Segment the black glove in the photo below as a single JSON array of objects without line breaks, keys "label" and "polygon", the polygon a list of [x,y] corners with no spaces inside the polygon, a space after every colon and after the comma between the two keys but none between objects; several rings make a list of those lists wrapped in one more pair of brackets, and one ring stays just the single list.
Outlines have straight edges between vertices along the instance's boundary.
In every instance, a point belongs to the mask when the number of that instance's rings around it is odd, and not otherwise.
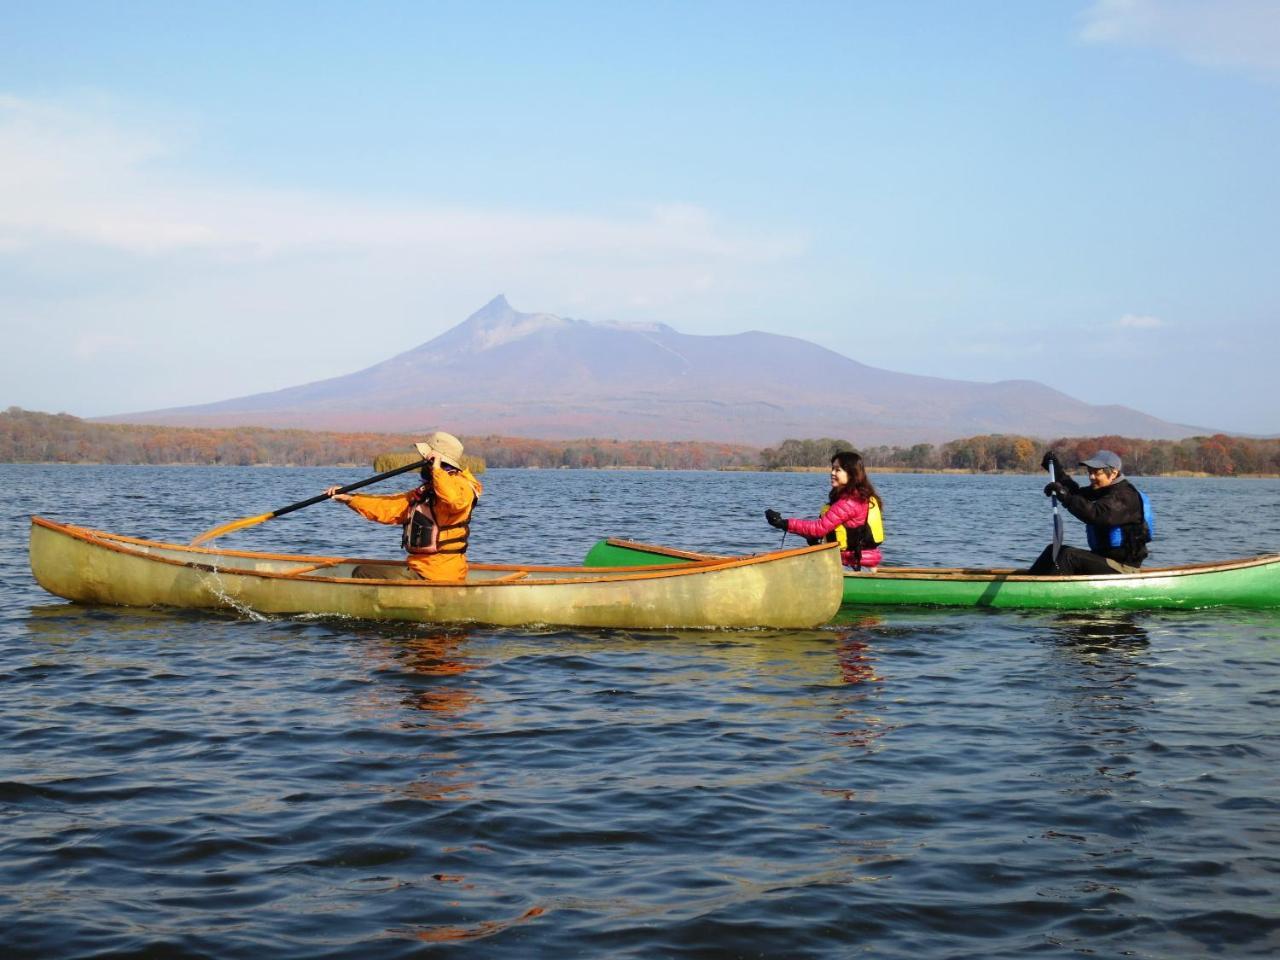
[{"label": "black glove", "polygon": [[1047,471],[1052,463],[1056,476],[1062,474],[1063,470],[1060,462],[1055,452],[1051,450],[1046,453],[1042,459],[1041,464],[1042,469]]},{"label": "black glove", "polygon": [[1056,496],[1060,499],[1068,495],[1068,491],[1062,483],[1056,481],[1046,485],[1043,493],[1047,496]]},{"label": "black glove", "polygon": [[765,511],[765,520],[772,526],[779,529],[787,530],[787,523],[776,510],[769,509]]}]

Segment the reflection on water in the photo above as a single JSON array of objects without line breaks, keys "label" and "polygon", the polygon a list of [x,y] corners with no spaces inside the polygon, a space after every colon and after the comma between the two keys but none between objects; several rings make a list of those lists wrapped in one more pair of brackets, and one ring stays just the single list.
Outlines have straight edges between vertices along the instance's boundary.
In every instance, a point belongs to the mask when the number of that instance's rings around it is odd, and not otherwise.
[{"label": "reflection on water", "polygon": [[[542,915],[547,911],[544,907],[531,907],[519,916],[506,920],[483,921],[470,926],[440,926],[408,930],[408,935],[425,942],[440,943],[467,941],[485,938]],[[401,931],[388,931],[395,935]]]},{"label": "reflection on water", "polygon": [[1144,615],[1130,611],[1080,611],[1055,614],[1048,623],[1060,643],[1069,646],[1105,646],[1118,647],[1147,645],[1149,641],[1148,633],[1142,622]]},{"label": "reflection on water", "polygon": [[409,716],[402,721],[405,726],[425,725],[438,729],[445,726],[455,729],[466,711],[482,701],[477,687],[468,688],[444,682],[441,678],[458,678],[489,665],[488,661],[465,657],[464,650],[468,637],[467,630],[459,629],[406,638],[395,643],[390,652],[404,674],[402,679],[405,690],[401,703],[432,715],[431,719],[422,724]]},{"label": "reflection on water", "polygon": [[865,631],[881,624],[883,619],[877,616],[864,616],[858,622],[856,631],[852,626],[844,627],[835,631],[835,656],[843,682],[851,684],[878,682],[884,679],[876,673],[876,659],[869,643],[864,639]]},{"label": "reflection on water", "polygon": [[842,745],[867,750],[879,745],[878,741],[896,727],[887,723],[882,715],[871,708],[883,692],[879,685],[886,679],[877,672],[878,659],[870,642],[866,638],[866,631],[879,625],[883,620],[876,616],[866,616],[859,619],[856,625],[843,627],[835,632],[834,653],[842,683],[862,688],[842,698],[835,711],[831,733]]},{"label": "reflection on water", "polygon": [[[1275,954],[1279,736],[1280,612],[1053,613],[916,609],[846,611],[824,630],[638,634],[624,631],[441,629],[422,625],[79,607],[45,596],[29,578],[24,517],[0,517],[0,564],[9,585],[0,602],[0,806],[0,886],[11,893],[0,941],[18,956],[190,955],[227,957],[426,956],[459,944],[500,960],[581,956],[1000,958],[1267,956]],[[606,533],[720,551],[777,544],[755,505],[809,513],[820,486],[812,476],[491,471],[474,538],[479,559],[575,562]],[[1,469],[29,512],[175,540],[343,480],[329,471]],[[894,562],[985,564],[1030,559],[1046,534],[1038,480],[890,475],[880,486],[895,505]],[[1274,514],[1280,483],[1164,481],[1161,563],[1276,550],[1276,528],[1252,520]],[[242,532],[234,547],[375,556],[390,549],[386,528],[317,509]],[[1002,521],[975,545],[970,514],[949,509],[958,497],[988,506]],[[1248,525],[1197,523],[1206,489],[1224,517],[1248,516]],[[547,502],[591,506],[546,514]],[[688,504],[673,531],[669,504]]]},{"label": "reflection on water", "polygon": [[[1057,697],[1049,698],[1042,778],[1062,795],[1062,810],[1042,835],[1047,842],[1062,846],[1064,861],[1072,871],[1088,877],[1071,890],[1076,895],[1099,895],[1129,899],[1137,886],[1133,839],[1145,819],[1158,813],[1158,807],[1144,805],[1159,792],[1152,792],[1146,760],[1159,745],[1149,724],[1156,704],[1140,673],[1150,662],[1150,637],[1140,614],[1116,611],[1057,615],[1046,621],[1054,637],[1055,660],[1068,683]],[[1101,860],[1115,866],[1109,882],[1100,885],[1090,869]],[[1055,886],[1044,894],[1062,895],[1063,891]]]},{"label": "reflection on water", "polygon": [[434,749],[415,753],[414,762],[401,769],[413,778],[389,788],[398,795],[420,801],[464,803],[472,799],[477,774],[450,745],[455,737],[466,731],[483,729],[483,722],[466,718],[485,703],[480,684],[463,685],[459,681],[471,673],[492,666],[489,660],[467,654],[470,632],[465,628],[415,628],[397,624],[379,624],[364,632],[368,642],[358,648],[357,656],[377,683],[367,685],[362,712],[397,730],[430,730]]},{"label": "reflection on water", "polygon": [[[1147,854],[1146,834],[1179,829],[1162,796],[1158,763],[1151,762],[1161,748],[1159,731],[1151,726],[1160,713],[1142,671],[1150,667],[1150,637],[1140,614],[1114,612],[1050,617],[1046,623],[1053,637],[1053,660],[1063,677],[1058,695],[1046,698],[1047,713],[1042,729],[1043,754],[1037,765],[1039,779],[1060,798],[1043,820],[1040,839],[1060,865],[1038,888],[1038,895],[1047,899],[1104,903],[1116,923],[1141,924]],[[1079,930],[1055,932],[1051,943],[1073,951],[1087,951],[1090,937]]]}]

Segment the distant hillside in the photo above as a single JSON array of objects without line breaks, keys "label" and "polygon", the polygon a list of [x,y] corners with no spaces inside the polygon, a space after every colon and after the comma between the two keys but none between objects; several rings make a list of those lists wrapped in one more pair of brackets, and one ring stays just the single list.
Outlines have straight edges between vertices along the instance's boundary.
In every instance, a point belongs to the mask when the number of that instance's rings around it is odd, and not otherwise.
[{"label": "distant hillside", "polygon": [[418,347],[352,374],[286,389],[197,406],[115,415],[105,421],[208,426],[251,425],[349,431],[380,430],[400,432],[439,428],[454,432],[558,439],[588,436],[660,440],[703,440],[767,445],[791,436],[845,436],[858,445],[936,442],[977,434],[1072,436],[1107,434],[1172,439],[1215,431],[1167,422],[1126,407],[1090,405],[1033,381],[978,383],[893,372],[868,366],[798,338],[755,332],[718,336],[685,335],[665,325],[595,322],[516,312],[501,295],[463,322]]},{"label": "distant hillside", "polygon": [[[96,423],[65,414],[53,415],[11,407],[0,414],[0,463],[191,464],[247,466],[263,464],[309,466],[374,463],[377,458],[407,456],[417,435],[349,434],[261,428],[201,428]],[[493,436],[463,437],[468,455],[489,467],[707,469],[766,469],[825,468],[833,452],[851,447],[847,439],[788,439],[774,448],[692,441],[624,441],[588,438],[553,440]],[[1059,438],[1051,444],[1068,468],[1103,446],[1123,456],[1127,474],[1182,473],[1277,475],[1280,471],[1280,440],[1205,435],[1176,441],[1103,436]],[[872,469],[1038,472],[1046,441],[1015,435],[982,435],[952,440],[942,445],[864,446],[860,451]]]}]

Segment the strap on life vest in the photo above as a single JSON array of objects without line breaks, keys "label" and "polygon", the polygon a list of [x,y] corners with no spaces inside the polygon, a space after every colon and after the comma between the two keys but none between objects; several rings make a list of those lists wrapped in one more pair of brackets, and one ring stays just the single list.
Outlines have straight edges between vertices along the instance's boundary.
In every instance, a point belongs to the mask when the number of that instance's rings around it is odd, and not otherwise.
[{"label": "strap on life vest", "polygon": [[[855,569],[861,569],[861,559],[862,551],[880,546],[884,541],[883,517],[878,498],[872,497],[869,502],[866,522],[856,528],[849,528],[842,524],[835,527],[833,531],[827,535],[827,542],[838,542],[841,551],[851,553]],[[825,504],[820,507],[819,516],[824,516],[830,509],[830,504]]]},{"label": "strap on life vest", "polygon": [[468,543],[471,513],[475,512],[473,503],[473,509],[468,514],[464,521],[456,524],[444,525],[436,528],[441,532],[456,530],[463,530],[463,536],[447,541],[443,546],[439,546],[435,552],[440,553],[465,553]]},{"label": "strap on life vest", "polygon": [[437,551],[441,553],[465,553],[468,545],[470,522],[476,508],[479,504],[479,493],[472,483],[473,497],[469,509],[460,522],[439,527],[439,531],[463,530],[462,536],[448,542]]},{"label": "strap on life vest", "polygon": [[430,486],[424,484],[411,493],[410,498],[411,506],[410,511],[402,527],[402,548],[411,555],[430,555],[438,552],[439,527],[435,520],[433,491]]},{"label": "strap on life vest", "polygon": [[1143,519],[1140,523],[1136,523],[1110,527],[1092,524],[1086,524],[1086,535],[1089,548],[1096,553],[1109,549],[1119,549],[1124,548],[1129,556],[1136,556],[1144,545],[1155,538],[1155,523],[1154,512],[1147,494],[1137,491],[1142,504]]},{"label": "strap on life vest", "polygon": [[[405,525],[401,544],[409,554],[464,554],[468,548],[470,521],[479,500],[478,496],[473,499],[471,506],[462,520],[456,523],[442,525],[436,522],[434,489],[428,484],[424,484],[412,493],[410,498],[414,506]],[[415,521],[424,525],[430,523],[433,527],[429,542],[418,546],[414,545],[414,529]],[[440,537],[447,531],[463,530],[462,536],[440,543]],[[420,506],[428,505],[429,515],[423,518]],[[423,539],[424,534],[418,534],[419,540]]]},{"label": "strap on life vest", "polygon": [[869,531],[873,546],[880,546],[885,540],[883,521],[883,515],[878,497],[872,497],[869,502],[866,526]]}]

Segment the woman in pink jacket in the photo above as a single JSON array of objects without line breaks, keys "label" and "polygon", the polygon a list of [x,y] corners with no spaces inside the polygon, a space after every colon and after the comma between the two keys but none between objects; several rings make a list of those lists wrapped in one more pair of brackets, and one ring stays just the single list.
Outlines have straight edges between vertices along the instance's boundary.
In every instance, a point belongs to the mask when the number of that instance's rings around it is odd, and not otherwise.
[{"label": "woman in pink jacket", "polygon": [[881,563],[882,555],[879,547],[884,538],[880,511],[883,501],[867,476],[861,456],[857,452],[845,451],[834,455],[831,462],[829,503],[817,519],[784,518],[772,509],[765,511],[765,518],[773,527],[805,537],[811,542],[822,540],[838,540],[841,544],[841,560],[853,569],[876,568]]}]

